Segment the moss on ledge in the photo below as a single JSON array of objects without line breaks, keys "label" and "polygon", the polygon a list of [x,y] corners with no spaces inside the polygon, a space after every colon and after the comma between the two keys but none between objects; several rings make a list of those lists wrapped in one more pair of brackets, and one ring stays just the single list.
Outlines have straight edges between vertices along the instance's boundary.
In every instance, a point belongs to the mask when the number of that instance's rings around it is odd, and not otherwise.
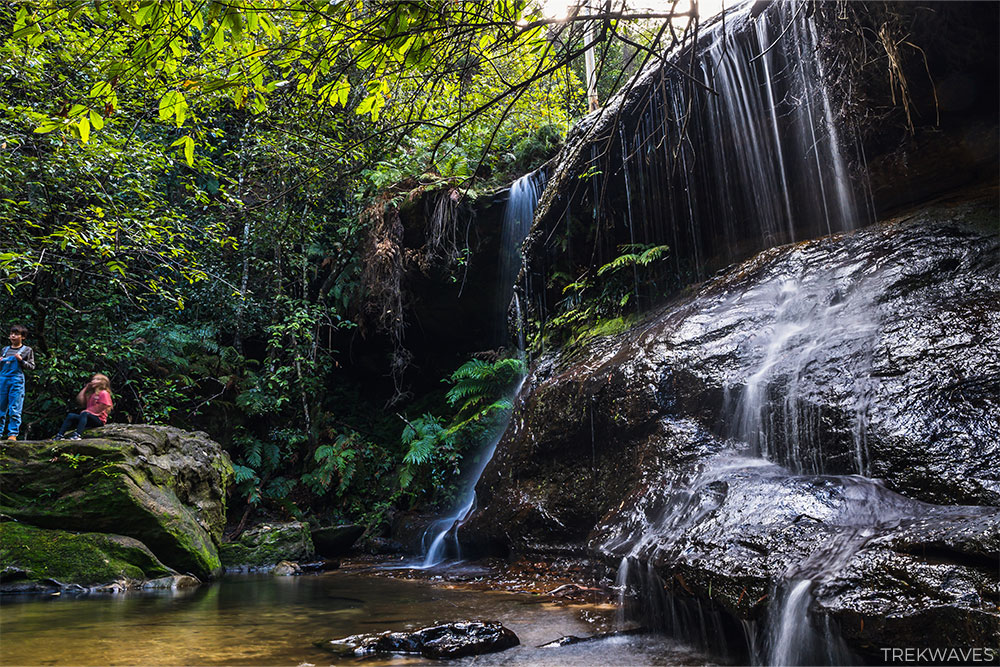
[{"label": "moss on ledge", "polygon": [[86,588],[123,580],[127,585],[135,585],[144,581],[177,574],[164,565],[138,540],[118,535],[99,533],[76,533],[60,530],[49,530],[9,521],[0,524],[0,591],[29,591],[75,584]]}]

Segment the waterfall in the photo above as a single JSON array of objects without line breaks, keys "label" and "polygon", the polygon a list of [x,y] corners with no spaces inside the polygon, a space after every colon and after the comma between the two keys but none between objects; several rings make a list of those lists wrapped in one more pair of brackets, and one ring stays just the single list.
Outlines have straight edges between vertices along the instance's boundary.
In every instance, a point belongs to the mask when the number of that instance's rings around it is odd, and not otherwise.
[{"label": "waterfall", "polygon": [[[665,70],[650,86],[637,117],[608,128],[620,151],[621,167],[615,172],[620,180],[619,197],[594,213],[598,224],[613,228],[618,243],[669,244],[674,257],[673,273],[682,281],[700,276],[752,251],[849,230],[870,221],[871,211],[862,212],[842,149],[843,144],[823,77],[816,32],[802,2],[775,3],[754,21],[747,7],[728,13],[726,32],[718,29],[679,59],[696,80]],[[637,564],[670,561],[677,541],[726,500],[715,492],[734,476],[760,479],[763,487],[800,474],[866,474],[865,436],[870,392],[870,358],[845,360],[838,368],[839,415],[820,414],[813,396],[831,382],[814,376],[815,368],[828,367],[846,341],[863,340],[876,345],[879,318],[862,281],[847,289],[823,267],[803,266],[799,276],[760,280],[758,288],[740,295],[741,306],[759,309],[761,323],[739,350],[742,368],[725,387],[722,431],[734,448],[720,453],[689,479],[665,479],[661,496],[633,512],[618,533],[606,539],[601,550],[621,559],[616,578],[623,624],[626,605],[640,605],[642,614],[689,638],[705,637],[716,612],[664,595],[664,584]],[[747,643],[754,661],[785,665],[843,658],[835,633],[809,614],[813,588],[836,572],[873,535],[871,527],[892,519],[894,511],[874,498],[850,498],[873,486],[869,480],[838,477],[845,490],[844,506],[826,518],[839,529],[805,562],[790,565],[773,591],[766,628],[747,627]],[[722,303],[706,318],[723,318],[731,303]],[[618,250],[604,239],[599,262]],[[832,443],[852,442],[850,451]]]},{"label": "waterfall", "polygon": [[[537,170],[519,178],[511,185],[502,223],[500,253],[499,257],[496,337],[500,346],[512,339],[517,343],[519,357],[524,357],[525,343],[520,302],[513,287],[521,268],[521,246],[530,229],[540,193],[545,183],[544,170]],[[509,421],[509,417],[491,434],[485,447],[477,453],[473,467],[462,472],[465,480],[457,507],[452,513],[433,522],[422,536],[424,559],[419,568],[424,569],[438,566],[450,556],[461,559],[461,551],[457,535],[458,528],[474,510],[476,500],[475,487],[492,457]],[[514,331],[508,329],[508,310],[513,309]],[[523,377],[511,394],[517,396],[524,381]]]},{"label": "waterfall", "polygon": [[[674,266],[659,271],[676,285],[706,278],[714,271],[759,249],[853,229],[870,221],[871,212],[858,206],[864,187],[854,179],[842,148],[855,143],[852,137],[845,142],[823,79],[824,71],[816,55],[820,43],[804,2],[776,2],[754,20],[748,4],[727,13],[725,28],[717,23],[698,44],[673,56],[675,67],[645,72],[636,85],[643,94],[619,97],[620,110],[610,109],[595,143],[601,147],[578,165],[590,182],[556,213],[543,212],[543,218],[568,215],[571,206],[578,216],[592,210],[593,225],[572,224],[567,234],[580,253],[595,243],[593,265],[600,266],[620,255],[622,244],[669,245]],[[573,230],[596,229],[595,234]]]},{"label": "waterfall", "polygon": [[[495,342],[499,347],[507,344],[511,337],[508,327],[508,313],[515,293],[514,288],[522,263],[521,246],[531,227],[539,197],[546,181],[545,169],[540,169],[522,176],[511,184],[504,212],[501,232],[497,287],[497,313],[494,331]],[[524,350],[523,343],[519,339],[520,349]]]},{"label": "waterfall", "polygon": [[[848,293],[837,287],[836,277],[821,267],[809,267],[798,280],[778,279],[767,281],[742,296],[743,305],[758,309],[763,315],[760,329],[750,336],[743,354],[750,376],[734,379],[734,385],[727,388],[728,403],[724,412],[733,415],[727,434],[751,445],[754,452],[799,473],[866,473],[865,433],[871,389],[871,350],[877,344],[878,316],[863,280],[856,283]],[[855,345],[860,339],[870,354],[860,359],[844,356],[838,378],[816,377],[816,369],[830,363],[846,345]],[[837,389],[841,393],[842,415],[820,414],[813,395],[825,389],[828,393]],[[833,441],[850,440],[854,446],[850,452],[833,447]]]}]

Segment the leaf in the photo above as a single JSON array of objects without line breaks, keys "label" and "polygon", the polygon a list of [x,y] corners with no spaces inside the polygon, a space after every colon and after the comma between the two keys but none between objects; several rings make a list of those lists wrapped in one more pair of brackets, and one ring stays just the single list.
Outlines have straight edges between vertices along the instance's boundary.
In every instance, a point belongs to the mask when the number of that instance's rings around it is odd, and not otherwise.
[{"label": "leaf", "polygon": [[90,135],[90,127],[91,127],[89,119],[85,118],[77,124],[81,143],[85,144],[88,143]]},{"label": "leaf", "polygon": [[90,122],[94,130],[100,131],[104,128],[105,122],[103,118],[100,114],[95,111],[91,110],[89,113]]},{"label": "leaf", "polygon": [[188,165],[194,167],[193,158],[195,143],[192,137],[185,135],[172,143],[170,147],[176,147],[180,146],[184,157]]},{"label": "leaf", "polygon": [[51,132],[55,130],[59,129],[65,125],[60,122],[49,121],[45,123],[34,129],[34,132],[42,134]]},{"label": "leaf", "polygon": [[173,108],[175,91],[169,91],[160,98],[158,108],[159,119],[164,122],[173,115]]},{"label": "leaf", "polygon": [[351,86],[346,79],[342,78],[335,84],[333,93],[337,96],[337,100],[342,106],[346,107]]}]

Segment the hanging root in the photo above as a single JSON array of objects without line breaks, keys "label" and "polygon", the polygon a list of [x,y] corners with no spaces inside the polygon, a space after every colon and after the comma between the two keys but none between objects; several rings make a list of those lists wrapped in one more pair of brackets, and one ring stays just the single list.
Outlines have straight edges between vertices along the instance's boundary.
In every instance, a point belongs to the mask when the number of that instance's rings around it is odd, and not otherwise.
[{"label": "hanging root", "polygon": [[[361,276],[362,300],[359,319],[363,330],[370,328],[389,336],[392,346],[390,370],[396,391],[389,404],[394,404],[408,397],[402,379],[414,356],[405,346],[406,312],[413,302],[406,288],[406,273],[416,270],[428,277],[437,270],[455,271],[468,256],[468,230],[473,218],[467,207],[462,207],[462,194],[457,188],[449,187],[429,191],[424,186],[408,181],[387,190],[362,212],[361,221],[370,228],[367,246],[363,256],[364,267]],[[418,224],[422,226],[422,244],[416,248],[404,246],[404,214],[410,227]],[[422,200],[424,205],[416,220],[411,220],[412,204]],[[459,228],[463,220],[467,223],[464,235]],[[401,196],[400,189],[407,193]]]},{"label": "hanging root", "polygon": [[363,260],[364,266],[361,277],[362,297],[360,321],[363,331],[367,324],[374,324],[373,328],[388,335],[393,345],[391,372],[395,389],[394,401],[403,395],[402,378],[412,356],[403,346],[405,330],[404,303],[402,280],[404,270],[403,227],[398,208],[385,197],[379,197],[376,202],[362,212],[361,219],[371,229]]}]

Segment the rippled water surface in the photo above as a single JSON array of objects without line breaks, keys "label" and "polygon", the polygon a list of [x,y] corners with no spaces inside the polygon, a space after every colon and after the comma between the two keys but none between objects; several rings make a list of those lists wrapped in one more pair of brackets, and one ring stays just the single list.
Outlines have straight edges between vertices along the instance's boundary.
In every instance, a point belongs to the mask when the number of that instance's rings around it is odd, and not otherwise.
[{"label": "rippled water surface", "polygon": [[621,637],[543,650],[535,647],[565,635],[587,636],[607,629],[615,612],[609,607],[556,605],[525,594],[460,590],[422,582],[367,576],[344,571],[301,577],[233,576],[209,586],[171,594],[134,593],[116,596],[33,598],[4,597],[0,611],[0,661],[5,665],[232,665],[429,664],[424,659],[398,656],[382,660],[345,660],[317,647],[313,644],[356,633],[415,628],[437,623],[478,618],[501,621],[518,635],[522,645],[504,652],[437,664],[460,665],[637,665],[705,664],[705,657],[666,638],[657,636]]}]

